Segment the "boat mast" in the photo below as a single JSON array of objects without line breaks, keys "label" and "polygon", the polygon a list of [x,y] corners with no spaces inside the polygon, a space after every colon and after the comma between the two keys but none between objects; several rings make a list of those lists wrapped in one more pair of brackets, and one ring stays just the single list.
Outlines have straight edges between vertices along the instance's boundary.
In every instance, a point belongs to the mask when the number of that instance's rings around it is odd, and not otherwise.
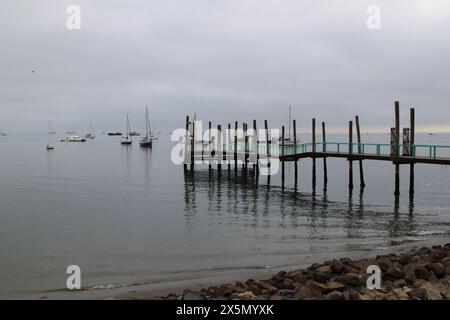
[{"label": "boat mast", "polygon": [[127,129],[126,127],[127,132],[127,136],[130,136],[131,134],[131,130],[130,126],[129,117],[127,113]]},{"label": "boat mast", "polygon": [[147,140],[149,136],[149,118],[148,111],[148,107],[146,104],[146,136]]},{"label": "boat mast", "polygon": [[291,106],[289,106],[289,122],[288,137],[289,142],[291,139]]}]

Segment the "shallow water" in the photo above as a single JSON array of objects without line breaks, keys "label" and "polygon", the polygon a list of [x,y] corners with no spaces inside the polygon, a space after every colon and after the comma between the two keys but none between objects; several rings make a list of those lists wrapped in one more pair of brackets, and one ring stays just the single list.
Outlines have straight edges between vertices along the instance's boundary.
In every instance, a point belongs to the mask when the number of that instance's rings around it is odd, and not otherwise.
[{"label": "shallow water", "polygon": [[[67,265],[75,264],[81,266],[83,287],[127,285],[137,282],[165,281],[182,278],[203,270],[223,270],[290,265],[302,262],[302,258],[373,250],[436,236],[447,242],[450,236],[449,194],[450,170],[445,166],[416,165],[416,193],[413,199],[408,196],[408,166],[401,168],[401,197],[396,202],[393,196],[393,165],[387,162],[364,161],[367,186],[363,194],[359,192],[356,161],[355,166],[355,188],[350,195],[347,186],[347,161],[340,159],[328,159],[328,184],[325,191],[322,182],[322,159],[318,159],[316,191],[311,190],[311,159],[300,161],[298,187],[294,188],[292,164],[287,164],[287,180],[282,188],[279,175],[271,178],[269,185],[266,177],[256,178],[251,171],[247,174],[223,171],[220,177],[215,169],[211,176],[206,167],[198,168],[194,174],[184,174],[182,166],[173,165],[170,160],[171,143],[167,135],[162,135],[151,150],[139,148],[136,139],[133,146],[121,146],[119,137],[100,135],[94,140],[83,143],[69,143],[55,142],[56,150],[46,151],[47,136],[34,135],[12,135],[0,138],[0,298],[23,297],[65,288]],[[450,135],[417,135],[417,143],[449,144]],[[364,141],[388,142],[388,135],[363,136]],[[330,136],[329,140],[345,140],[345,136]]]}]

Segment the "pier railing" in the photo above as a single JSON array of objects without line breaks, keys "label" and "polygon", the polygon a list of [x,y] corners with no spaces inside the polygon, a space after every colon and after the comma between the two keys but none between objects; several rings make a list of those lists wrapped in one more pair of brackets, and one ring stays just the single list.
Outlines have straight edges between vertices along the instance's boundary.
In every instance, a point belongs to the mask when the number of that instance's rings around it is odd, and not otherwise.
[{"label": "pier railing", "polygon": [[395,156],[400,157],[404,156],[417,157],[442,158],[450,158],[450,145],[435,145],[419,144],[411,145],[403,144],[397,145],[393,144],[379,143],[358,143],[338,142],[319,142],[315,143],[306,143],[284,146],[284,149],[279,153],[286,156],[304,153],[336,153],[341,154],[364,155],[391,156]]},{"label": "pier railing", "polygon": [[[272,157],[277,156],[291,156],[309,153],[330,154],[372,155],[381,156],[408,157],[425,157],[434,159],[439,158],[450,158],[450,145],[439,145],[417,144],[413,145],[405,144],[398,145],[385,143],[358,143],[338,142],[318,142],[314,143],[302,143],[294,145],[290,144],[283,147],[279,143],[278,145],[269,143],[269,152]],[[223,144],[222,149],[219,150],[217,146],[212,147],[206,144],[202,145],[204,153],[214,151],[215,153],[222,152],[231,153],[235,152],[242,153],[256,153],[263,156],[267,154],[267,146],[260,143],[259,145],[239,143],[237,144]]]}]

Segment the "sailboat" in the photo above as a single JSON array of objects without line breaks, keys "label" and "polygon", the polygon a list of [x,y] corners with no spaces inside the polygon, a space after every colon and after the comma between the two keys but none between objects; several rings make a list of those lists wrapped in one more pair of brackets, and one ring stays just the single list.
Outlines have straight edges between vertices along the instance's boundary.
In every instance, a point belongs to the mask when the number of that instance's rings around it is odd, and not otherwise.
[{"label": "sailboat", "polygon": [[48,134],[53,135],[57,133],[54,131],[52,131],[51,122],[52,121],[49,121],[49,129]]},{"label": "sailboat", "polygon": [[52,142],[51,135],[55,134],[51,129],[51,123],[49,120],[49,127],[48,136],[49,134],[48,140],[48,144],[46,146],[46,150],[52,150],[54,149],[54,145],[50,142]]},{"label": "sailboat", "polygon": [[[292,108],[293,107],[289,106],[289,110],[288,129],[288,137],[284,139],[284,144],[287,145],[293,145],[294,143],[294,139],[291,139],[292,125]],[[280,136],[280,144],[282,138]]]},{"label": "sailboat", "polygon": [[153,121],[153,127],[155,130],[156,131],[152,131],[150,128],[150,136],[152,140],[157,140],[158,138],[158,133],[160,133],[159,131],[157,134],[156,129],[156,127]]},{"label": "sailboat", "polygon": [[131,131],[129,119],[129,117],[127,113],[127,118],[126,135],[122,137],[121,138],[121,144],[126,145],[131,145],[132,143],[132,136],[130,135]]},{"label": "sailboat", "polygon": [[146,133],[145,137],[140,140],[140,146],[143,147],[147,147],[151,148],[152,146],[152,136],[150,130],[150,126],[149,117],[148,108],[146,105]]},{"label": "sailboat", "polygon": [[95,132],[93,128],[92,123],[90,123],[90,126],[89,133],[86,134],[85,138],[90,139],[95,139]]}]

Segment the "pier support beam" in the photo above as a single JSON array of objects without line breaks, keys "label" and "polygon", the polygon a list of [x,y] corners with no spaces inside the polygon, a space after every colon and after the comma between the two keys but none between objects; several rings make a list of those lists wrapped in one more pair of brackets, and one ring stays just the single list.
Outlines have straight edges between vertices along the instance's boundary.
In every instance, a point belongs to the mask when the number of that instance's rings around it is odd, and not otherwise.
[{"label": "pier support beam", "polygon": [[[355,116],[356,129],[357,133],[358,153],[362,155],[362,151],[360,126],[359,115]],[[359,160],[359,166],[360,184],[360,188],[365,188],[365,183],[363,165],[363,160]]]},{"label": "pier support beam", "polygon": [[247,123],[243,123],[243,130],[244,148],[244,159],[243,168],[246,172],[248,168],[248,144],[247,127]]},{"label": "pier support beam", "polygon": [[259,145],[257,129],[257,124],[256,120],[257,119],[253,120],[253,130],[252,145],[257,147],[256,148],[255,153],[256,151],[256,163],[253,164],[253,169],[255,174],[258,174],[258,170],[259,170],[258,166],[259,152]]},{"label": "pier support beam", "polygon": [[349,157],[349,182],[348,186],[351,191],[353,188],[353,161],[352,157],[353,151],[353,122],[351,121],[349,121],[349,151],[348,149]]},{"label": "pier support beam", "polygon": [[[410,152],[411,156],[415,156],[415,146],[414,148],[415,140],[415,109],[411,107],[410,112]],[[410,167],[410,180],[409,191],[410,195],[413,195],[415,191],[414,189],[415,185],[415,164],[411,162]]]},{"label": "pier support beam", "polygon": [[208,165],[208,169],[210,173],[212,170],[212,164],[211,141],[211,135],[212,125],[211,121],[209,121],[208,126],[209,130],[208,139],[209,139],[208,144],[208,159],[209,157]]},{"label": "pier support beam", "polygon": [[[294,142],[294,154],[298,153],[297,152],[297,137],[296,124],[296,120],[293,120],[293,132],[294,138],[293,136]],[[295,189],[297,189],[298,177],[298,162],[299,161],[295,160],[294,167],[294,179]]]},{"label": "pier support beam", "polygon": [[[395,100],[395,129],[396,133],[395,140],[395,147],[396,157],[400,157],[400,111],[399,102]],[[397,198],[400,194],[400,165],[397,161],[395,164],[395,189],[394,194]]]},{"label": "pier support beam", "polygon": [[234,168],[235,172],[237,172],[238,164],[237,148],[238,136],[238,123],[239,122],[235,121],[235,125],[234,140]]},{"label": "pier support beam", "polygon": [[[324,189],[328,188],[327,187],[328,180],[327,167],[327,159],[325,156],[323,159],[324,181]],[[326,151],[326,126],[325,122],[322,122],[322,141],[323,143],[322,148],[322,152],[325,153]]]},{"label": "pier support beam", "polygon": [[[187,153],[188,152],[189,134],[189,117],[187,114],[186,119],[185,126],[186,130],[185,139],[185,153]],[[184,162],[184,171],[188,170],[187,169],[187,164],[185,160]],[[185,154],[185,159],[187,159],[187,155]]]},{"label": "pier support beam", "polygon": [[264,125],[266,140],[266,164],[268,169],[267,182],[268,186],[270,183],[271,172],[270,153],[270,145],[269,136],[268,121],[266,120],[264,120]]},{"label": "pier support beam", "polygon": [[312,183],[313,193],[315,193],[316,189],[316,154],[315,156],[316,150],[316,120],[314,117],[312,120],[312,163],[313,161],[312,168]]},{"label": "pier support beam", "polygon": [[222,139],[221,125],[218,125],[217,128],[217,149],[216,153],[217,153],[218,162],[217,167],[219,176],[221,173],[223,157],[222,148],[223,148]]},{"label": "pier support beam", "polygon": [[[285,154],[285,126],[282,126],[282,130],[281,141],[282,145],[281,146],[281,156],[284,156]],[[282,169],[281,175],[282,183],[282,187],[284,187],[285,179],[285,161],[283,160],[281,161]]]},{"label": "pier support beam", "polygon": [[227,164],[227,168],[228,172],[229,173],[231,169],[231,163],[229,155],[229,150],[228,150],[231,143],[231,125],[229,122],[228,126],[228,130],[226,142],[226,148],[224,148],[224,153],[226,160]]}]

